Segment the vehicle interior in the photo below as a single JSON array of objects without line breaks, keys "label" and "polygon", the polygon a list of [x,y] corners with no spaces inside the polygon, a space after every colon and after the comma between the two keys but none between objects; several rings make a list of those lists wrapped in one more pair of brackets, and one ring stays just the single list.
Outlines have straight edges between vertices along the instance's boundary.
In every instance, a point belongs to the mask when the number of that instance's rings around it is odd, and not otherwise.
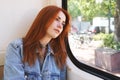
[{"label": "vehicle interior", "polygon": [[[73,8],[75,11],[76,7],[74,4],[74,9],[71,5],[70,7],[70,3],[75,2],[74,0],[16,0],[0,0],[0,80],[5,80],[3,79],[4,73],[4,64],[5,58],[6,48],[9,42],[19,37],[21,37],[25,35],[36,15],[39,11],[39,10],[45,6],[50,5],[56,5],[63,8],[71,13],[70,10],[71,9]],[[92,47],[92,50],[94,45],[96,48],[95,42],[91,39],[91,35],[93,36],[92,34],[84,33],[86,34],[81,34],[78,32],[72,32],[74,33],[70,33],[67,40],[66,41],[66,47],[68,55],[67,62],[67,67],[68,65],[67,72],[67,80],[120,80],[120,74],[119,69],[117,72],[111,71],[111,67],[106,63],[105,67],[102,68],[92,64],[91,63],[89,64],[90,61],[96,64],[95,60],[96,60],[95,55],[96,54],[93,54],[95,59],[93,60],[93,55],[91,58],[89,52],[90,51],[87,46],[89,45],[91,49]],[[75,25],[75,26],[79,25],[81,27],[76,27],[77,30],[75,31],[79,31],[82,28],[81,25],[89,25],[88,27],[91,25],[89,24],[88,24],[80,22],[80,23]],[[107,70],[106,68],[107,66],[110,67],[110,70]],[[81,37],[84,41],[82,43],[80,39]],[[99,63],[102,67],[102,63],[103,62]],[[101,61],[103,60],[104,61],[102,56]],[[77,0],[80,1],[85,1],[83,0]],[[81,54],[81,55],[80,57],[78,54]],[[78,50],[78,48],[80,49],[82,50]],[[106,58],[105,60],[107,61]],[[97,41],[96,43],[98,43]],[[92,52],[94,52],[93,50]],[[81,53],[83,53],[82,55]],[[113,65],[115,65],[114,63]]]}]

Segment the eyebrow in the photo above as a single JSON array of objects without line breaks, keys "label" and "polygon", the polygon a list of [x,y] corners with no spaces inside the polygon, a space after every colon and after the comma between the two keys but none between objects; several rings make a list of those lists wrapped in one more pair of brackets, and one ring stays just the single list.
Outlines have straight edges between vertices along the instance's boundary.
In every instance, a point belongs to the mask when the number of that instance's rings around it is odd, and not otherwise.
[{"label": "eyebrow", "polygon": [[[61,20],[61,17],[57,16],[59,17],[57,18]],[[62,22],[65,23],[65,21]]]}]

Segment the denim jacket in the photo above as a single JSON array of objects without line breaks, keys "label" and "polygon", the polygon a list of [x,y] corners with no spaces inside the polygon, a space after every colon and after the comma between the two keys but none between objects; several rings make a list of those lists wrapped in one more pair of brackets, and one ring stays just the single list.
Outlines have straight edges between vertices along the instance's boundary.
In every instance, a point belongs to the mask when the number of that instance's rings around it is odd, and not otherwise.
[{"label": "denim jacket", "polygon": [[53,54],[51,49],[49,45],[48,47],[48,51],[43,64],[41,69],[41,65],[39,59],[36,60],[35,65],[31,66],[30,67],[27,63],[23,64],[22,62],[23,54],[23,44],[22,39],[18,39],[14,41],[13,41],[8,45],[5,59],[4,70],[4,80],[66,80],[66,66],[64,66],[64,69],[59,69],[56,64],[54,60]]}]

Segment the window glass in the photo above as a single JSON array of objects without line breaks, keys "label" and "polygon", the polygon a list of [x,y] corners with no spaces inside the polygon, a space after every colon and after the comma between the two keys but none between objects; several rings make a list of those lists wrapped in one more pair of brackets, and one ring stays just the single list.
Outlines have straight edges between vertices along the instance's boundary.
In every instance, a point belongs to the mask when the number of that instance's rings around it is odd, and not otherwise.
[{"label": "window glass", "polygon": [[68,10],[72,18],[72,26],[71,31],[69,35],[69,42],[71,50],[76,59],[77,59],[81,62],[93,67],[101,70],[112,74],[116,76],[120,77],[120,54],[118,48],[116,48],[120,45],[116,45],[115,41],[114,43],[115,27],[114,29],[115,24],[114,20],[116,3],[115,0],[68,0],[67,4]]}]

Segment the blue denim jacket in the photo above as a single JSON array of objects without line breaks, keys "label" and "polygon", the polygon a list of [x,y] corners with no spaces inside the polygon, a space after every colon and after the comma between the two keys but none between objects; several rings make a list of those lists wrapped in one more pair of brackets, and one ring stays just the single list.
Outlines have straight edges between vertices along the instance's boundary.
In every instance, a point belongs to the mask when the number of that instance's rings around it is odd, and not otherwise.
[{"label": "blue denim jacket", "polygon": [[54,60],[54,59],[51,48],[50,47],[49,45],[48,47],[48,51],[42,67],[42,70],[41,68],[39,59],[36,60],[35,65],[31,66],[30,67],[27,63],[25,64],[22,63],[23,53],[23,44],[22,39],[18,39],[12,42],[8,45],[6,55],[4,67],[4,80],[66,80],[66,67],[65,65],[64,69],[60,70],[57,66]]}]

